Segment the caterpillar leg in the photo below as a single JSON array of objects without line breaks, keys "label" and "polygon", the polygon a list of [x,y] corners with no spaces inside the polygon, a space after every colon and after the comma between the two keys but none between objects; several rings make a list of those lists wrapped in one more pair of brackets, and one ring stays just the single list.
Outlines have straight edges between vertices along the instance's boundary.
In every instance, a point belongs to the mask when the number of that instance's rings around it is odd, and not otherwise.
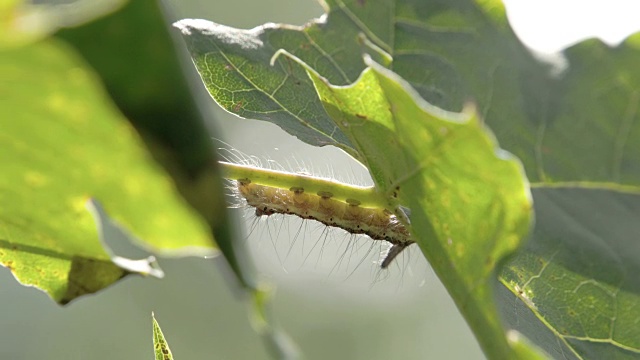
[{"label": "caterpillar leg", "polygon": [[394,244],[390,247],[380,265],[382,269],[386,269],[399,254],[407,247],[413,243],[414,242],[403,242],[405,243]]}]

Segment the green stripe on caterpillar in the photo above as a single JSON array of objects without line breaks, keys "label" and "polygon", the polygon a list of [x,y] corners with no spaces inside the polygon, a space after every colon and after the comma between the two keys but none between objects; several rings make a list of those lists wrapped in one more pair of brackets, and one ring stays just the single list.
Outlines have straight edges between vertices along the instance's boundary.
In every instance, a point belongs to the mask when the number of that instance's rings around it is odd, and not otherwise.
[{"label": "green stripe on caterpillar", "polygon": [[392,244],[380,265],[384,270],[408,246],[414,243],[408,230],[398,217],[380,205],[384,202],[373,187],[360,187],[306,175],[263,169],[251,166],[220,162],[226,177],[235,181],[234,185],[236,194],[245,200],[248,205],[254,207],[256,216],[269,216],[275,214],[295,215],[303,219],[313,219],[327,226],[340,228],[352,234],[364,234],[375,240],[387,241]]}]

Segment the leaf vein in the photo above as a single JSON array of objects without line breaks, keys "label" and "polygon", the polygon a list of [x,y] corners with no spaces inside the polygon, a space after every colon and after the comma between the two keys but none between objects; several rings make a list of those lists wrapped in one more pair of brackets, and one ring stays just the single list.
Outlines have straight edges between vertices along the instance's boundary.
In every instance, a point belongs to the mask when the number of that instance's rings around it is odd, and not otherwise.
[{"label": "leaf vein", "polygon": [[365,33],[370,40],[374,42],[378,46],[384,49],[388,52],[392,54],[393,49],[370,30],[370,28],[365,24],[346,6],[342,0],[337,0],[336,2],[340,8],[340,9],[352,22],[356,27]]},{"label": "leaf vein", "polygon": [[305,31],[306,32],[303,32],[305,36],[309,41],[313,47],[317,49],[335,68],[340,74],[345,82],[349,83],[353,82],[347,75],[331,55],[324,50],[320,45],[316,43],[310,35]]},{"label": "leaf vein", "polygon": [[625,149],[631,130],[636,119],[637,112],[640,101],[640,91],[632,91],[630,98],[629,103],[622,120],[616,136],[614,140],[613,162],[613,169],[612,169],[614,181],[620,181],[621,167]]},{"label": "leaf vein", "polygon": [[[302,124],[323,136],[328,136],[328,135],[297,115],[292,112],[281,103],[275,98],[263,89],[262,89],[256,84],[238,68],[226,54],[220,49],[218,45],[214,43],[214,45],[227,62],[252,86],[257,90],[273,101],[277,105],[287,113],[292,116]],[[336,142],[338,142],[334,137],[328,137]],[[205,59],[206,61],[206,54]]]}]

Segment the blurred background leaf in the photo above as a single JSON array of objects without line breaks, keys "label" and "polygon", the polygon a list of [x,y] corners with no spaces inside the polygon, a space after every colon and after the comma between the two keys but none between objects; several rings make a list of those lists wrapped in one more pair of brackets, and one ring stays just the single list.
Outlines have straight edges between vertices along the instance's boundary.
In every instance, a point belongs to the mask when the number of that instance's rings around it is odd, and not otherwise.
[{"label": "blurred background leaf", "polygon": [[141,134],[152,154],[169,171],[182,195],[202,215],[209,225],[218,245],[243,284],[251,282],[249,274],[243,274],[232,243],[230,223],[222,190],[222,180],[217,171],[216,158],[204,120],[210,114],[198,106],[197,87],[190,87],[187,80],[191,72],[181,70],[179,48],[175,45],[168,30],[168,23],[158,2],[154,0],[129,1],[117,12],[81,26],[60,31],[55,35],[73,45],[99,74],[111,96],[123,113]]},{"label": "blurred background leaf", "polygon": [[[205,228],[209,227],[236,278],[228,277],[233,287],[239,285],[253,293],[259,293],[253,278],[253,269],[237,240],[232,238],[230,219],[227,214],[221,177],[217,171],[217,157],[212,148],[209,130],[204,125],[205,111],[197,105],[199,87],[191,88],[187,80],[193,70],[185,74],[180,65],[179,52],[168,31],[166,19],[160,4],[152,0],[131,2],[102,18],[83,24],[57,16],[62,9],[87,15],[96,13],[89,3],[81,1],[67,4],[16,5],[16,19],[23,14],[19,12],[27,8],[44,13],[51,11],[49,18],[59,20],[58,24],[44,24],[51,32],[59,27],[78,26],[57,31],[56,37],[71,45],[69,52],[78,51],[98,74],[114,102],[143,138],[147,147],[173,178],[173,182],[168,182],[165,191],[171,193],[177,189],[193,209],[189,216],[158,216],[142,223],[165,236],[162,243],[153,238],[154,249],[170,255],[207,254],[193,251],[196,247],[214,248],[215,244]],[[110,171],[109,175],[124,179],[126,185],[133,184],[137,193],[149,191],[148,195],[158,197],[153,191],[153,184],[135,173],[130,173],[125,163],[109,166],[120,171]],[[148,208],[156,208],[161,199],[153,198],[157,201],[138,202],[127,209],[135,213],[130,221],[143,218],[143,214],[154,214]],[[94,148],[108,152],[105,146],[111,136],[120,136],[116,131],[107,131],[93,143]],[[108,228],[111,221],[102,217],[112,213],[111,199],[102,200],[106,211],[100,211],[100,223]],[[57,145],[56,141],[69,141],[61,137],[54,137],[42,150],[52,152]],[[60,184],[63,191],[79,191],[83,187],[69,182]],[[99,160],[85,151],[81,164],[87,166]],[[23,47],[14,48],[28,50],[40,45],[35,35],[32,43],[25,42]],[[195,233],[188,228],[194,220],[198,223],[200,233]],[[267,336],[284,336],[272,328],[268,328]],[[68,152],[60,151],[61,157],[55,160],[64,160]],[[76,231],[75,235],[83,235],[72,227],[66,227],[66,231]],[[171,205],[179,211],[187,204]],[[111,232],[107,229],[100,234],[108,238]],[[117,211],[113,217],[121,223],[120,215]],[[36,123],[29,121],[24,126],[35,127]],[[14,217],[21,218],[21,214],[9,211]],[[16,133],[29,134],[23,129],[17,129]],[[61,240],[53,238],[52,242],[55,246]],[[55,135],[56,131],[48,130],[47,135]],[[88,274],[92,274],[86,266],[82,270]],[[25,162],[24,167],[34,167],[31,163]],[[71,299],[67,296],[59,301],[66,302]],[[95,3],[93,7],[98,8],[104,3]],[[58,80],[59,86],[64,87],[64,81]],[[135,233],[145,241],[144,234]],[[35,276],[31,283],[40,281]],[[52,176],[58,179],[63,173]],[[91,284],[86,289],[97,288]],[[101,196],[90,192],[89,196]],[[106,252],[100,249],[106,260]],[[261,312],[269,314],[264,307]],[[24,111],[28,116],[34,113]]]},{"label": "blurred background leaf", "polygon": [[126,0],[99,0],[45,1],[3,0],[0,5],[0,47],[9,47],[22,46],[47,37],[61,28],[79,25],[93,20],[115,10],[124,4]]},{"label": "blurred background leaf", "polygon": [[[95,223],[86,206],[91,196],[100,199],[111,216],[153,248],[175,249],[191,247],[205,249],[213,247],[206,226],[175,191],[171,182],[147,154],[140,140],[106,96],[96,77],[68,45],[55,40],[46,40],[23,47],[4,50],[0,59],[1,91],[0,110],[1,144],[0,158],[3,168],[0,185],[3,206],[1,212],[2,263],[12,269],[22,283],[36,286],[45,291],[56,301],[65,303],[82,294],[96,291],[125,275],[124,271],[110,264],[109,257],[100,244]],[[76,266],[82,266],[82,278],[78,279]]]}]

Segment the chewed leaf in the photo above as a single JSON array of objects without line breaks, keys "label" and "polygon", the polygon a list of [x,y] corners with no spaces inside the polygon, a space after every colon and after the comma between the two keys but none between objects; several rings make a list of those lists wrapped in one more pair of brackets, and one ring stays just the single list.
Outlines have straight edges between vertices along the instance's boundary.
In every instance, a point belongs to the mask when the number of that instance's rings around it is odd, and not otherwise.
[{"label": "chewed leaf", "polygon": [[[276,51],[283,49],[300,59],[336,86],[352,84],[366,66],[362,60],[362,54],[366,53],[408,80],[421,96],[431,103],[451,111],[460,111],[467,100],[474,99],[480,104],[479,111],[484,118],[500,111],[523,118],[513,106],[495,93],[517,94],[520,79],[530,72],[544,78],[542,69],[525,50],[507,25],[503,5],[496,1],[484,1],[482,5],[467,1],[434,2],[417,0],[399,0],[379,2],[354,0],[340,1],[326,1],[327,14],[303,27],[268,24],[249,30],[236,29],[204,20],[186,19],[175,24],[182,32],[196,66],[211,95],[223,108],[242,117],[270,121],[304,141],[317,146],[330,144],[340,147],[359,160],[360,155],[322,109],[303,70],[283,56],[272,67],[268,61]],[[499,106],[489,108],[495,99]]]},{"label": "chewed leaf", "polygon": [[184,20],[176,24],[183,32],[197,68],[212,96],[224,107],[240,116],[274,122],[302,140],[314,145],[335,144],[360,160],[359,155],[323,112],[317,110],[317,102],[299,68],[283,58],[273,67],[267,66],[268,60],[277,50],[283,49],[299,58],[336,86],[350,84],[365,67],[358,57],[363,51],[391,61],[387,66],[409,82],[425,100],[444,109],[458,112],[469,99],[473,99],[484,121],[492,130],[503,148],[520,158],[530,179],[535,182],[584,181],[612,181],[633,184],[640,182],[640,141],[634,141],[640,134],[637,90],[640,82],[635,66],[640,58],[640,33],[632,36],[614,49],[596,40],[586,41],[565,51],[567,69],[560,71],[540,63],[524,48],[508,25],[503,5],[498,1],[447,1],[396,0],[383,3],[357,0],[337,1],[327,1],[329,14],[303,28],[270,24],[250,30],[238,30],[202,20]]},{"label": "chewed leaf", "polygon": [[153,337],[155,360],[172,360],[173,358],[171,351],[167,342],[157,321],[154,314],[152,314],[153,330]]},{"label": "chewed leaf", "polygon": [[[472,280],[486,279],[486,271],[519,243],[527,225],[512,227],[522,231],[496,232],[491,240],[490,230],[512,222],[530,206],[515,211],[519,199],[508,196],[514,185],[499,183],[510,176],[485,164],[476,148],[487,150],[487,143],[459,140],[481,128],[475,119],[469,122],[457,116],[460,127],[440,126],[444,133],[438,136],[438,128],[420,132],[425,123],[420,114],[405,111],[424,101],[450,111],[460,111],[472,100],[483,123],[490,127],[501,146],[520,159],[528,177],[538,189],[532,196],[544,196],[543,186],[567,185],[589,191],[619,183],[637,190],[640,179],[640,78],[636,67],[640,60],[640,34],[633,35],[614,49],[596,40],[585,41],[565,51],[567,68],[552,68],[536,60],[518,40],[509,26],[501,0],[465,1],[394,0],[381,2],[354,0],[326,0],[326,15],[302,28],[270,24],[251,30],[238,30],[203,21],[185,20],[179,23],[201,77],[215,100],[228,110],[242,116],[272,121],[311,145],[338,145],[368,167],[378,187],[394,195],[393,185],[402,185],[397,198],[391,197],[390,205],[411,205],[413,230],[420,237],[430,234],[439,240],[422,245],[433,265],[464,311],[475,311],[487,304],[487,296],[477,304],[460,289],[477,289]],[[334,85],[351,85],[367,65],[357,57],[365,52],[408,82],[417,94],[400,106],[387,106],[399,92],[387,91],[381,76],[378,85],[367,73],[351,88],[342,89],[325,84],[321,77]],[[313,69],[324,109],[319,112],[317,99],[309,94],[310,84],[300,70],[306,66]],[[522,274],[537,271],[536,262],[527,261],[531,248],[526,248],[514,261]],[[491,341],[498,337],[478,328],[467,316],[488,355],[493,354]],[[596,202],[585,203],[589,211],[602,215],[604,225],[617,222],[612,212],[603,212]],[[546,349],[556,345],[558,336],[529,338]],[[302,61],[303,66],[284,55],[277,58],[272,69],[266,65],[280,48]],[[503,278],[503,283],[525,303],[529,301],[526,292]],[[555,219],[540,217],[535,227],[555,228]],[[603,273],[615,272],[615,262],[602,263]],[[541,321],[535,325],[553,334],[553,325]],[[607,303],[594,303],[594,311],[608,312]],[[505,236],[513,242],[505,248],[494,240]],[[609,200],[620,205],[629,200],[609,194]],[[497,304],[507,312],[515,308],[500,299]],[[554,305],[569,308],[575,304],[555,299]],[[410,119],[400,123],[393,117],[403,112]],[[473,247],[455,239],[471,238]],[[433,158],[452,166],[443,169]],[[272,96],[255,100],[257,92]],[[580,243],[574,243],[573,252],[581,251]],[[257,46],[244,46],[250,37]],[[471,233],[444,236],[450,231]],[[476,212],[485,207],[485,218]],[[451,277],[461,275],[461,284]],[[468,215],[465,204],[473,204]],[[526,336],[531,332],[516,328]],[[599,349],[607,349],[599,339]],[[460,263],[449,261],[460,256]],[[374,91],[377,85],[385,91]],[[454,268],[442,273],[448,265]],[[545,317],[538,306],[540,318]]]},{"label": "chewed leaf", "polygon": [[[100,243],[94,221],[85,204],[91,198],[99,199],[113,219],[130,230],[146,246],[153,249],[181,249],[191,247],[211,252],[212,243],[205,224],[177,193],[171,181],[145,151],[141,141],[122,116],[110,103],[93,75],[68,47],[58,41],[45,41],[34,45],[0,53],[0,94],[0,162],[3,168],[0,176],[0,262],[11,269],[22,283],[35,286],[45,291],[56,301],[65,302],[84,292],[72,290],[74,286],[87,290],[96,291],[123,277],[127,272],[114,265]],[[78,268],[82,271],[81,281],[76,281]]]},{"label": "chewed leaf", "polygon": [[124,0],[98,1],[92,1],[82,0],[73,2],[73,4],[50,1],[35,2],[23,0],[3,0],[0,4],[0,48],[7,47],[22,46],[39,40],[53,33],[60,28],[74,26],[84,23],[110,12],[123,4]]},{"label": "chewed leaf", "polygon": [[[209,92],[220,105],[228,111],[246,118],[265,120],[278,124],[285,130],[306,142],[316,145],[335,145],[349,151],[349,140],[343,135],[323,109],[308,78],[303,69],[292,62],[285,60],[279,61],[276,66],[271,66],[269,61],[276,50],[288,44],[298,46],[300,40],[306,37],[296,29],[282,29],[274,25],[269,25],[251,30],[239,30],[202,20],[181,20],[174,25],[180,29],[187,40],[192,56]],[[322,58],[319,50],[311,47],[300,51],[313,51],[318,58]],[[355,54],[357,62],[361,62],[359,54]]]},{"label": "chewed leaf", "polygon": [[388,70],[368,60],[370,66],[353,85],[346,87],[332,86],[310,69],[309,74],[327,111],[350,139],[370,170],[377,188],[388,196],[390,206],[401,204],[411,208],[411,226],[414,237],[474,330],[490,336],[479,337],[489,355],[508,359],[513,353],[507,342],[492,300],[491,282],[497,262],[518,248],[528,231],[531,220],[531,199],[520,163],[506,152],[500,150],[488,130],[481,125],[473,111],[460,114],[449,113],[436,108],[423,101],[406,82]]}]

